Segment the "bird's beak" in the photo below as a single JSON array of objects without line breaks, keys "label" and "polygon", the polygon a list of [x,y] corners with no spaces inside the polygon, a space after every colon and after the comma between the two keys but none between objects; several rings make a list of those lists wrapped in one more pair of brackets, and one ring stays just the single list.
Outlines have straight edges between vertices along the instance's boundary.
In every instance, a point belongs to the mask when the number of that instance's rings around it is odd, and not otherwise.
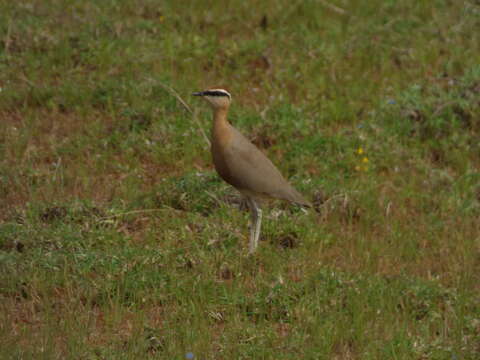
[{"label": "bird's beak", "polygon": [[196,92],[191,94],[194,96],[203,96],[204,94],[204,92]]}]

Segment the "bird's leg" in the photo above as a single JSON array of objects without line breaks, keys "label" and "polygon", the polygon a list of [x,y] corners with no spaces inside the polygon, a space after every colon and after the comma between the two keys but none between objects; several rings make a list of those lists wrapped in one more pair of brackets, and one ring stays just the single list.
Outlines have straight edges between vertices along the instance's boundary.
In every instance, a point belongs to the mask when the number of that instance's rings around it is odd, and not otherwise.
[{"label": "bird's leg", "polygon": [[255,225],[255,237],[254,248],[256,249],[258,246],[259,239],[260,235],[262,219],[262,210],[257,205],[257,217]]},{"label": "bird's leg", "polygon": [[251,203],[251,199],[247,198],[247,202],[250,212],[251,219],[250,226],[249,250],[250,254],[254,252],[255,250],[255,230],[256,212],[254,207]]},{"label": "bird's leg", "polygon": [[262,210],[252,198],[246,198],[250,209],[251,215],[250,241],[249,246],[249,252],[250,254],[254,253],[257,247],[260,234],[261,225],[262,217]]}]

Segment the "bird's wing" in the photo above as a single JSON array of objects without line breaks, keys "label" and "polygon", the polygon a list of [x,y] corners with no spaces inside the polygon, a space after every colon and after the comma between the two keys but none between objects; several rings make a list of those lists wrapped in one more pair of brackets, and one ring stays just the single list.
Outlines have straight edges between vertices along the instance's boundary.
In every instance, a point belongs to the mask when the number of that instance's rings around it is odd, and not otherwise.
[{"label": "bird's wing", "polygon": [[286,200],[304,205],[309,205],[308,201],[290,185],[271,161],[253,144],[234,128],[232,127],[234,134],[231,142],[225,151],[224,156],[225,163],[229,170],[230,182],[240,190],[245,190],[263,196],[271,197]]}]

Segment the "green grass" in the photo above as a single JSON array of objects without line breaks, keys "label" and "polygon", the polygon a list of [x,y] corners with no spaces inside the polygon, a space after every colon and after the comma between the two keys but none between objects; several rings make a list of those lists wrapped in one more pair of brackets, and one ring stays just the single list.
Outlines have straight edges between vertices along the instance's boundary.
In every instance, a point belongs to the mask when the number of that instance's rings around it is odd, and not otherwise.
[{"label": "green grass", "polygon": [[[480,37],[480,7],[476,1],[272,1],[83,1],[49,0],[0,3],[0,357],[7,359],[184,359],[190,351],[199,359],[478,359],[480,355]],[[197,120],[206,131],[210,126],[210,110],[188,94],[212,86],[227,87],[234,97],[230,120],[264,150],[296,187],[313,201],[318,211],[306,214],[284,203],[266,211],[260,247],[255,257],[248,257],[248,217],[236,192],[215,175],[207,147],[195,121],[165,86],[175,89],[195,111]]]}]

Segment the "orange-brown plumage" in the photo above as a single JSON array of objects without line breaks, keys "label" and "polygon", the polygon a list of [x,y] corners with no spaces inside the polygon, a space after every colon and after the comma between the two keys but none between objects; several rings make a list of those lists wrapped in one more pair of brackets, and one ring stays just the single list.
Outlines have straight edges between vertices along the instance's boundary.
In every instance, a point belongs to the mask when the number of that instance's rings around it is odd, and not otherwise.
[{"label": "orange-brown plumage", "polygon": [[292,187],[268,158],[263,153],[228,122],[227,115],[230,102],[230,94],[223,89],[211,89],[194,95],[203,96],[212,106],[214,113],[214,121],[212,129],[212,140],[211,151],[215,168],[221,178],[241,192],[246,198],[252,212],[252,218],[256,229],[251,233],[250,246],[250,252],[254,251],[257,245],[260,232],[261,211],[257,203],[265,199],[271,198],[284,200],[306,206],[310,206],[309,202],[297,191]]}]

